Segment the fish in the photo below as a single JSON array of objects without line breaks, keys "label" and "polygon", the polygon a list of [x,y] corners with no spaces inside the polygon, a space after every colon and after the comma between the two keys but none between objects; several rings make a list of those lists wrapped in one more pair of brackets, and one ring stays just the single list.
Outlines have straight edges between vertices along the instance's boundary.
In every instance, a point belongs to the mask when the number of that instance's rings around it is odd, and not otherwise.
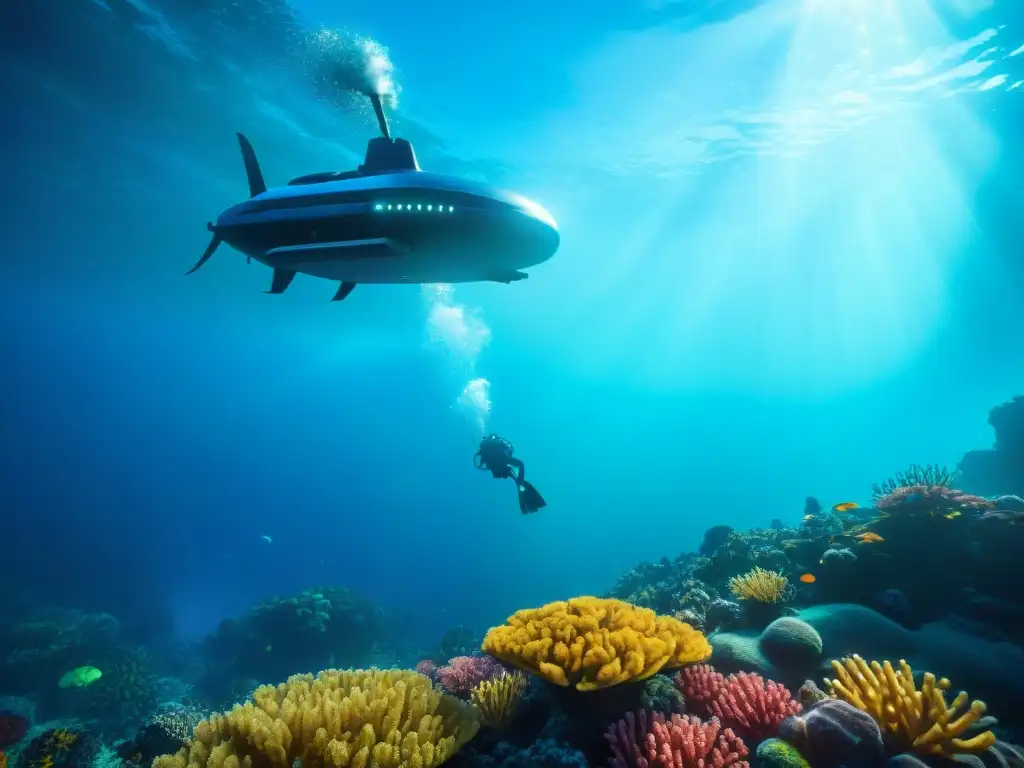
[{"label": "fish", "polygon": [[859,504],[852,502],[843,502],[833,506],[833,511],[839,513],[847,512],[848,511],[859,508]]},{"label": "fish", "polygon": [[262,535],[261,538],[264,541],[269,544],[272,543],[272,538],[268,535]]},{"label": "fish", "polygon": [[98,668],[91,666],[81,666],[70,671],[61,676],[58,682],[58,687],[63,688],[83,688],[88,686],[102,677],[102,672]]},{"label": "fish", "polygon": [[855,538],[861,543],[879,543],[884,542],[884,538],[873,532],[868,531],[863,533],[857,534]]},{"label": "fish", "polygon": [[961,511],[954,511],[947,514],[943,515],[944,518],[948,520],[952,520],[962,515]]},{"label": "fish", "polygon": [[809,522],[815,519],[815,515],[811,514],[808,514],[803,517],[803,522]]},{"label": "fish", "polygon": [[799,577],[799,581],[806,584],[812,584],[816,582],[816,578],[813,574],[809,573],[804,573]]}]

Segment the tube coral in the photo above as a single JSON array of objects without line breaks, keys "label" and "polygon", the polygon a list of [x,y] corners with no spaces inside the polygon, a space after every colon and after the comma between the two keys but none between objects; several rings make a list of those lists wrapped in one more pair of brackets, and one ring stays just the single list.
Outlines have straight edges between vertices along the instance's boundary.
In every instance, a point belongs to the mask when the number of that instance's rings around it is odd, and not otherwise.
[{"label": "tube coral", "polygon": [[786,687],[774,681],[767,681],[757,674],[742,672],[728,676],[710,704],[711,712],[724,724],[734,729],[749,741],[759,742],[776,735],[781,722],[787,717],[798,713],[802,708]]},{"label": "tube coral", "polygon": [[951,686],[947,679],[936,679],[932,673],[925,673],[920,690],[916,688],[911,667],[902,659],[897,671],[889,661],[867,663],[859,656],[855,655],[842,661],[830,662],[837,679],[825,681],[832,696],[845,701],[872,716],[885,734],[900,744],[903,750],[922,755],[952,756],[959,753],[980,753],[992,746],[997,739],[991,730],[966,739],[959,738],[986,713],[985,703],[975,700],[965,709],[969,699],[967,692],[960,692],[948,706],[943,693]]},{"label": "tube coral", "polygon": [[579,691],[590,691],[626,682],[650,678],[664,668],[673,668],[706,660],[711,654],[711,646],[702,633],[671,617],[656,615],[652,610],[635,606],[619,600],[590,597],[578,597],[570,600],[550,603],[540,608],[521,610],[509,617],[506,624],[489,630],[483,642],[482,650],[501,660],[563,686],[574,685]]},{"label": "tube coral", "polygon": [[708,664],[699,664],[681,669],[673,679],[676,688],[684,695],[686,707],[690,711],[705,714],[711,714],[710,704],[714,700],[725,683],[725,677]]},{"label": "tube coral", "polygon": [[782,573],[766,570],[760,567],[756,567],[750,571],[742,575],[731,578],[729,582],[729,588],[732,595],[738,599],[748,600],[761,603],[772,604],[783,602],[788,596],[788,580]]},{"label": "tube coral", "polygon": [[730,766],[749,768],[747,747],[741,739],[714,719],[705,723],[696,718],[674,714],[668,721],[660,712],[649,716],[642,710],[636,714],[630,713],[609,728],[605,735],[613,754],[610,764],[611,768],[723,768]]},{"label": "tube coral", "polygon": [[278,686],[261,686],[252,694],[252,701],[198,723],[191,743],[176,754],[160,756],[153,761],[153,768],[237,768],[257,765],[263,768],[290,768],[297,760],[306,768],[434,768],[445,762],[472,738],[479,728],[479,715],[472,706],[433,687],[428,678],[409,670],[326,670],[315,676],[297,674]]}]

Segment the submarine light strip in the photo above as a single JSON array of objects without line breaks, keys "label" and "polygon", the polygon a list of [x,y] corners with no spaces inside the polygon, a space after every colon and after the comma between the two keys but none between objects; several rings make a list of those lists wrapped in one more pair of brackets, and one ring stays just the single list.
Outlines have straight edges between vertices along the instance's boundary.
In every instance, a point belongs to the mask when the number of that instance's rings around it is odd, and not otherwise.
[{"label": "submarine light strip", "polygon": [[375,211],[411,211],[444,212],[454,212],[454,206],[448,205],[449,206],[431,204],[415,203],[377,203],[373,206]]}]

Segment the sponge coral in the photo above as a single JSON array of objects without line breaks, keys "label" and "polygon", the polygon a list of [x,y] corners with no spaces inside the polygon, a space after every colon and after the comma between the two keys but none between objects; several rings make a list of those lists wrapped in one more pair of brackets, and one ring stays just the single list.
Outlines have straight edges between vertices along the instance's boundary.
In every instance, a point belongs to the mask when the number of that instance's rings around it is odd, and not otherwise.
[{"label": "sponge coral", "polygon": [[427,677],[408,670],[365,670],[326,670],[315,676],[297,674],[278,686],[262,686],[253,693],[253,702],[235,706],[231,712],[202,721],[195,729],[193,742],[174,755],[163,755],[154,761],[153,768],[281,768],[290,768],[296,760],[306,768],[367,768],[433,768],[445,762],[477,733],[480,717],[472,706],[433,687]]},{"label": "sponge coral", "polygon": [[581,691],[595,690],[625,682],[650,678],[664,668],[673,668],[703,661],[710,657],[712,649],[704,635],[683,622],[619,600],[586,596],[550,603],[539,608],[521,610],[509,617],[506,624],[489,630],[483,642],[482,650],[510,664],[539,675],[560,686],[574,686]]},{"label": "sponge coral", "polygon": [[947,679],[937,680],[932,673],[925,673],[920,691],[916,688],[911,667],[901,659],[898,672],[889,661],[868,663],[855,655],[840,662],[831,661],[837,679],[825,681],[831,694],[838,699],[844,700],[873,717],[885,735],[895,740],[903,750],[922,755],[952,756],[959,753],[980,753],[992,746],[997,739],[991,730],[966,739],[961,738],[986,712],[985,703],[974,700],[962,715],[969,696],[963,691],[947,706],[944,693],[951,686]]}]

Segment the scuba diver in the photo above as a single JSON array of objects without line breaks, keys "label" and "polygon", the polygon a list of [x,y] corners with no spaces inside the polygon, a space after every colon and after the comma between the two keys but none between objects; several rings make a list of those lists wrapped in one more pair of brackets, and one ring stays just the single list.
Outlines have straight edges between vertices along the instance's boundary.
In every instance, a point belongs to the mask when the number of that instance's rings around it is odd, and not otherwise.
[{"label": "scuba diver", "polygon": [[546,506],[546,503],[534,486],[525,480],[525,464],[513,455],[514,451],[513,445],[508,441],[495,434],[490,434],[482,439],[478,451],[474,457],[474,465],[477,469],[490,471],[493,477],[500,479],[511,478],[516,481],[520,508],[523,514],[533,513]]}]

